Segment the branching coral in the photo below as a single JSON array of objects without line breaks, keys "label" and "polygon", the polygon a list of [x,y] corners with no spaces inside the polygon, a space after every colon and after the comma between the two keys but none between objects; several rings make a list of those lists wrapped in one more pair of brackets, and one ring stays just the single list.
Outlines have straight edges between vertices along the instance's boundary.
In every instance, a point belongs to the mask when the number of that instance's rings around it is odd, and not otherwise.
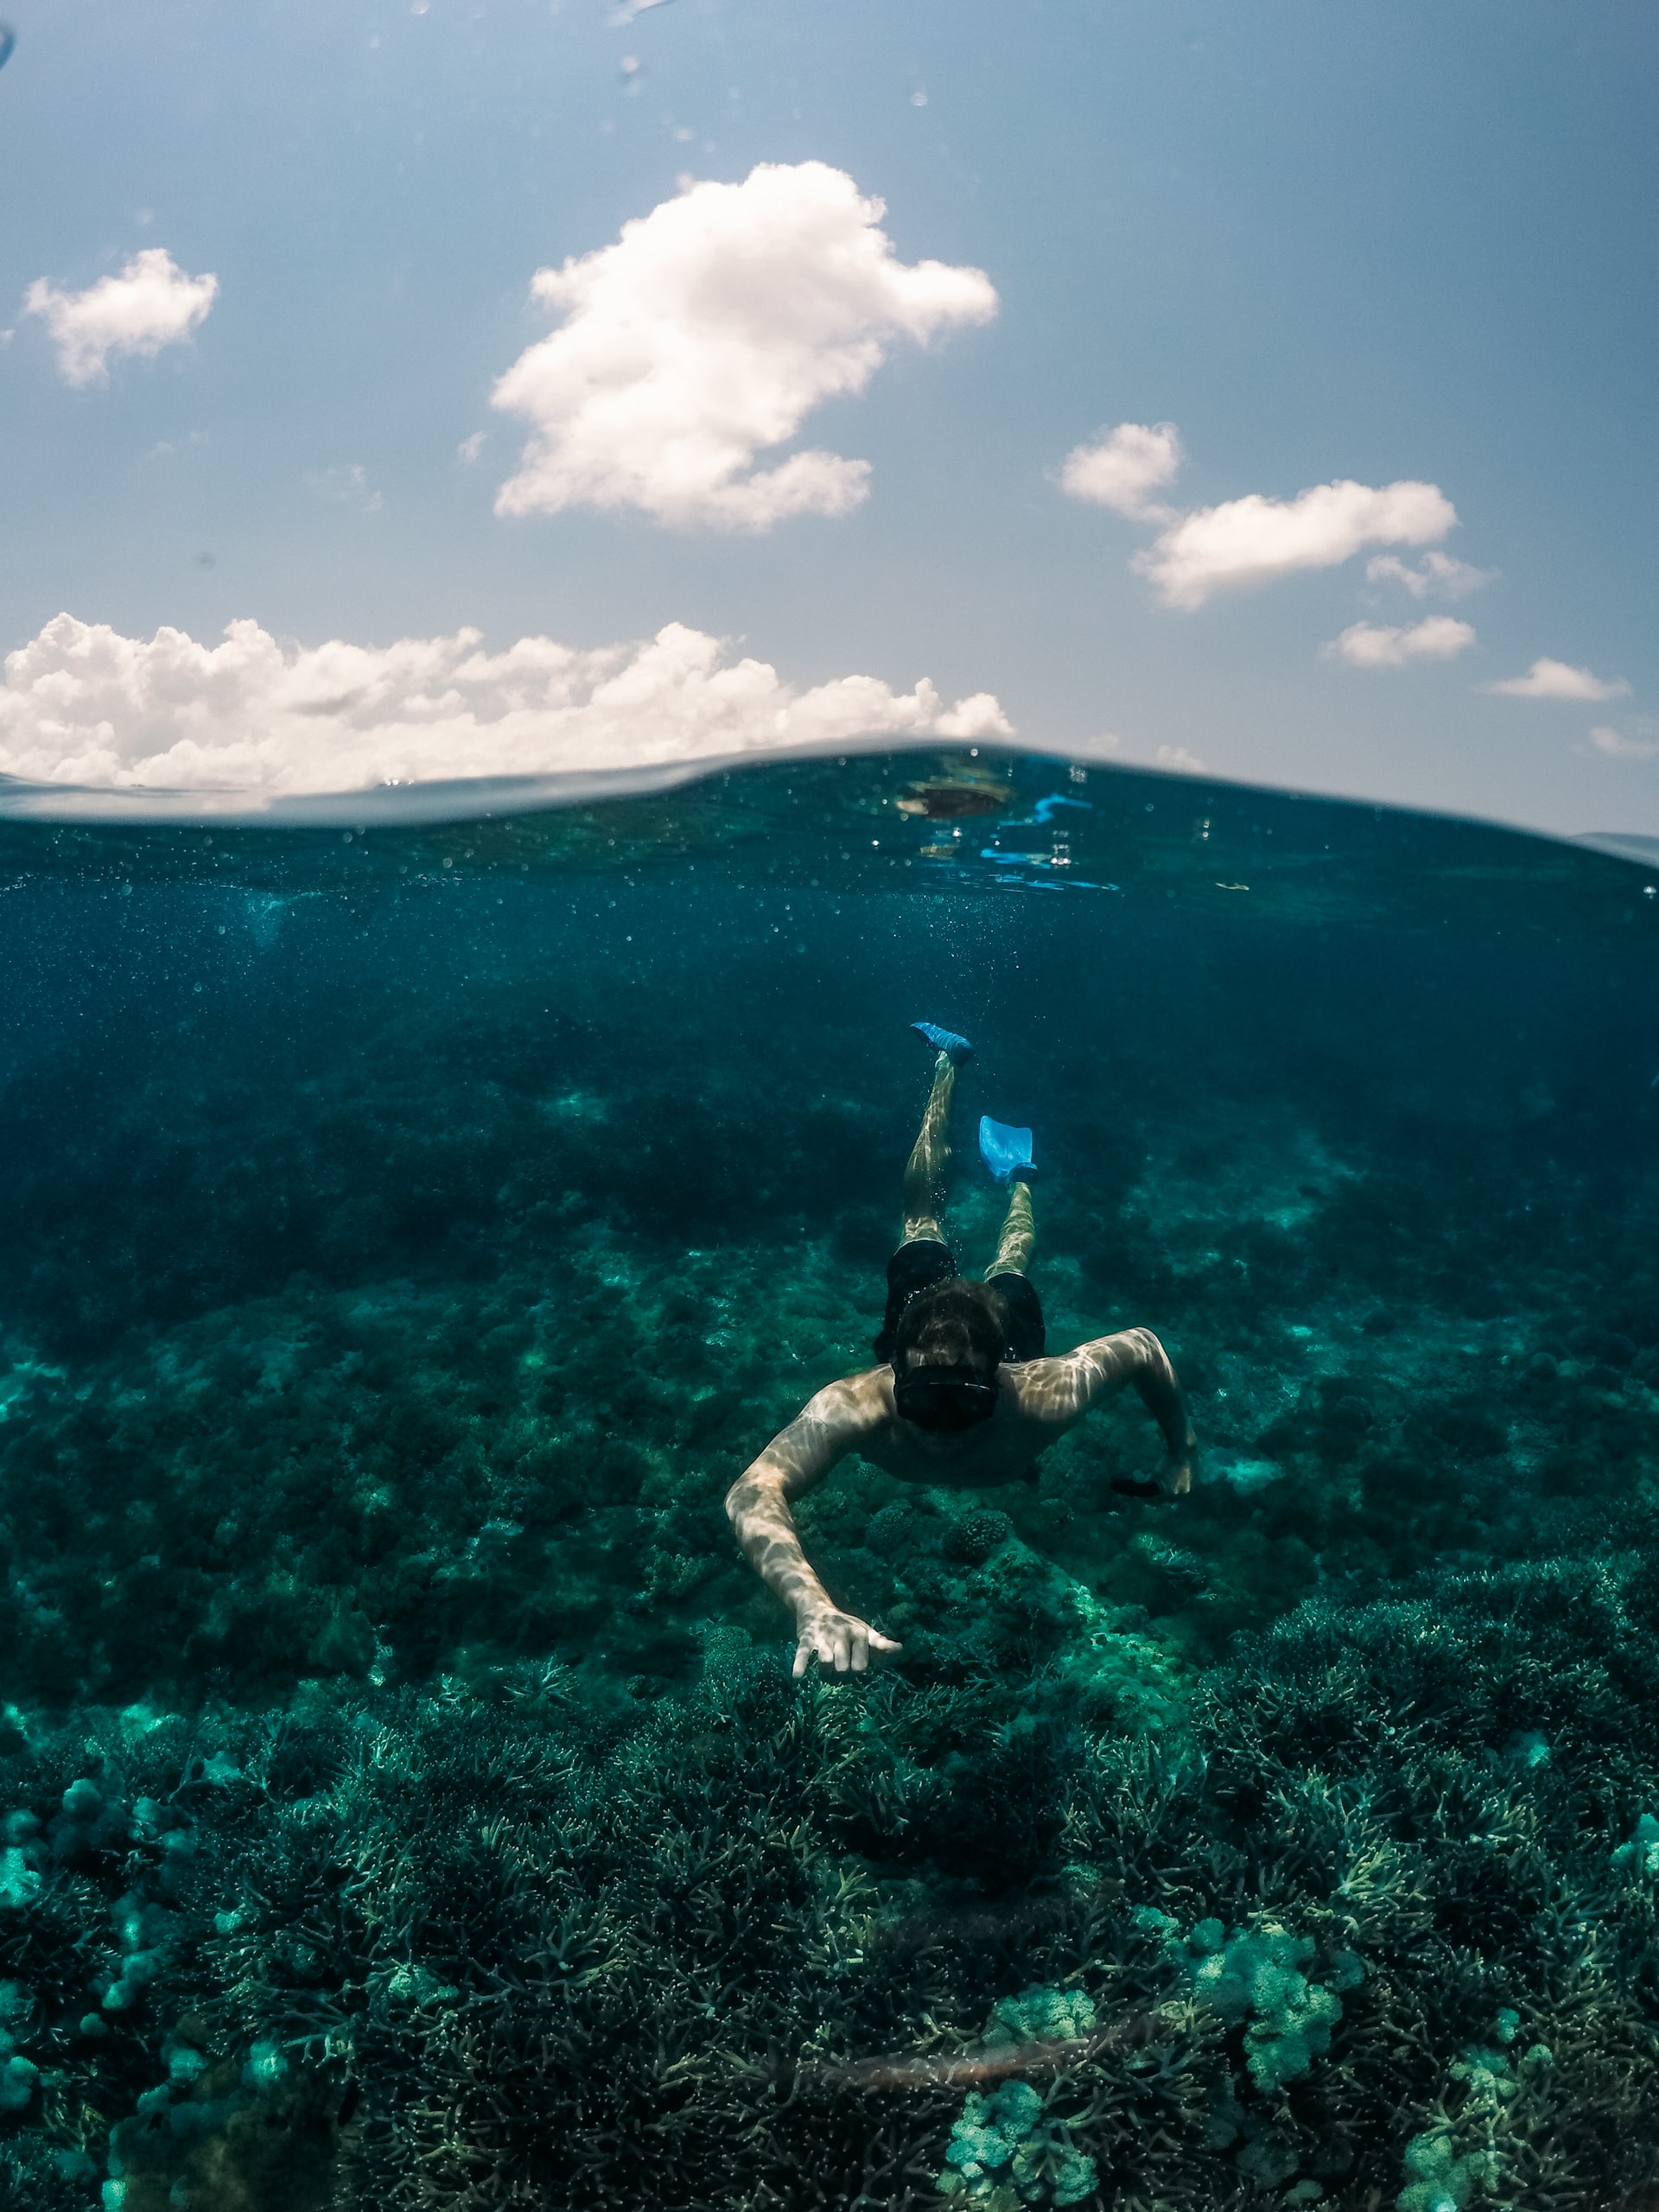
[{"label": "branching coral", "polygon": [[[0,1918],[8,2036],[40,2080],[11,2121],[128,2186],[130,2212],[155,2190],[286,2145],[287,2170],[374,2212],[466,2206],[529,2190],[547,2205],[849,2203],[868,2186],[920,2202],[939,2173],[1032,2203],[1084,2201],[1085,2168],[1128,2198],[1207,2207],[1244,2183],[1334,2198],[1399,2157],[1401,2115],[1423,2140],[1406,2183],[1474,2188],[1495,2155],[1510,2193],[1538,2189],[1573,2212],[1659,2166],[1647,2094],[1659,1905],[1580,1815],[1601,1772],[1594,1706],[1535,1768],[1509,1755],[1516,1726],[1547,1715],[1452,1664],[1407,1604],[1347,1623],[1348,1674],[1313,1671],[1325,1626],[1308,1618],[1209,1687],[1183,1740],[1099,1737],[1067,1715],[1064,1679],[794,1687],[775,1659],[729,1632],[709,1639],[702,1688],[628,1715],[579,1698],[557,1669],[506,1671],[480,1686],[316,1700],[275,1724],[86,1714],[65,1731],[38,1722],[9,1758],[6,1794],[24,1883]],[[1520,1613],[1532,1637],[1578,1636],[1605,1586],[1446,1581],[1434,1615],[1466,1655]],[[905,2055],[1061,2052],[1041,2076],[1018,2061],[963,2088]],[[1493,1925],[1527,1910],[1533,1941],[1493,1960],[1459,1935],[1477,1901]],[[1615,1611],[1606,1619],[1633,1680],[1643,1647]],[[1622,1754],[1633,1770],[1648,1753],[1637,1720]],[[1334,1777],[1302,1750],[1314,1725]]]}]

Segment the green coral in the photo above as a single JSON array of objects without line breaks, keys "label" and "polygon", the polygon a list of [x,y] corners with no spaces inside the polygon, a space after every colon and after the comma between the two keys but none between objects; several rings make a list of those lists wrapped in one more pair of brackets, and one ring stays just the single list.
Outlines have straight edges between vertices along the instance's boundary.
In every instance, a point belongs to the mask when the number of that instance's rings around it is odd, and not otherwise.
[{"label": "green coral", "polygon": [[1022,2206],[1064,2206],[1079,2202],[1093,2193],[1097,2183],[1095,2160],[1077,2150],[1063,2124],[1046,2120],[1043,2097],[1027,2082],[1010,2079],[989,2096],[969,2092],[946,2150],[946,2170],[938,2177],[940,2193],[991,2212],[1016,2212]]},{"label": "green coral", "polygon": [[29,2106],[39,2081],[39,2069],[22,2054],[13,2053],[0,2063],[0,2113],[18,2112]]},{"label": "green coral", "polygon": [[978,1567],[992,1557],[1014,1533],[1013,1524],[1007,1514],[996,1510],[976,1510],[962,1515],[950,1521],[944,1535],[942,1548],[946,1558],[967,1566]]},{"label": "green coral", "polygon": [[1457,2156],[1449,2128],[1427,2131],[1410,2139],[1404,2156],[1407,2172],[1414,2177],[1396,2198],[1397,2212],[1464,2212],[1478,2190],[1496,2187],[1498,2179],[1497,2161],[1491,2152],[1476,2152]]},{"label": "green coral", "polygon": [[[1397,2212],[1462,2212],[1478,2191],[1497,2192],[1504,2183],[1511,2138],[1505,2124],[1524,2092],[1527,2075],[1553,2067],[1553,2053],[1542,2044],[1533,2044],[1518,2061],[1519,2073],[1506,2051],[1472,2043],[1447,2068],[1448,2079],[1463,2091],[1455,2118],[1443,2118],[1408,2144],[1405,2164],[1410,2180],[1397,2199]],[[1521,2015],[1507,2005],[1496,2012],[1495,2032],[1498,2044],[1512,2046],[1519,2035]]]},{"label": "green coral", "polygon": [[1016,1996],[1001,1999],[993,2006],[983,2039],[988,2047],[1086,2037],[1096,2025],[1096,2006],[1084,1992],[1033,1986]]},{"label": "green coral", "polygon": [[1649,1876],[1659,1875],[1659,1821],[1652,1814],[1644,1812],[1640,1815],[1635,1833],[1628,1841],[1614,1849],[1611,1857],[1613,1865],[1630,1872]]},{"label": "green coral", "polygon": [[1219,1919],[1200,1920],[1184,1938],[1170,1916],[1145,1907],[1135,1915],[1138,1925],[1160,1937],[1166,1955],[1182,1967],[1194,1996],[1230,2027],[1243,2027],[1247,2068],[1258,2089],[1271,2096],[1311,2071],[1315,2059],[1327,2054],[1332,2030],[1344,2016],[1338,1991],[1354,1987],[1363,1979],[1363,1966],[1353,1953],[1340,1948],[1332,1953],[1324,1983],[1311,1980],[1304,1970],[1313,1962],[1318,1948],[1313,1939],[1297,1936],[1274,1921],[1228,1935]]}]

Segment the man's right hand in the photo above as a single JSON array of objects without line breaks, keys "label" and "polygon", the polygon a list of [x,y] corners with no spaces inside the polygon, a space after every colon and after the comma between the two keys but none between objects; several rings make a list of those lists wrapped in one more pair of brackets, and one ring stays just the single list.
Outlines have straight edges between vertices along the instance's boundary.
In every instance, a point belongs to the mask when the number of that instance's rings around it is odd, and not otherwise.
[{"label": "man's right hand", "polygon": [[1126,1475],[1111,1478],[1109,1488],[1116,1494],[1139,1498],[1166,1500],[1190,1493],[1192,1478],[1192,1452],[1190,1449],[1171,1456],[1166,1461],[1160,1477],[1142,1478]]},{"label": "man's right hand", "polygon": [[903,1647],[856,1617],[830,1606],[803,1614],[798,1624],[798,1642],[792,1671],[794,1678],[799,1679],[814,1662],[836,1674],[866,1671],[872,1653],[896,1652]]}]

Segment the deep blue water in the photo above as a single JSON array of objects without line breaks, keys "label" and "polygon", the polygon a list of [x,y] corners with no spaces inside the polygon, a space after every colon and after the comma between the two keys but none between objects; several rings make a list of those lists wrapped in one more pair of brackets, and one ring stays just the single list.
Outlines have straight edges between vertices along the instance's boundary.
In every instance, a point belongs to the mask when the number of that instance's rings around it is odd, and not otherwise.
[{"label": "deep blue water", "polygon": [[[1488,829],[1173,779],[982,756],[761,766],[683,789],[502,819],[283,829],[0,826],[0,1327],[2,1848],[0,2177],[30,2205],[675,2205],[1026,2203],[1606,2206],[1659,2179],[1651,2077],[1659,1975],[1643,1815],[1659,1813],[1659,1579],[1650,1570],[1659,1405],[1658,899],[1634,862]],[[735,1554],[720,1503],[730,1481],[817,1387],[868,1363],[928,1058],[906,1025],[923,1015],[969,1033],[950,1224],[965,1268],[989,1259],[1000,1203],[972,1154],[981,1111],[1037,1131],[1038,1282],[1054,1349],[1133,1323],[1157,1330],[1187,1386],[1201,1453],[1191,1498],[1145,1505],[1110,1488],[1156,1455],[1134,1401],[1091,1418],[1027,1484],[963,1500],[844,1465],[799,1515],[831,1592],[904,1642],[878,1681],[791,1687],[788,1622]]]}]

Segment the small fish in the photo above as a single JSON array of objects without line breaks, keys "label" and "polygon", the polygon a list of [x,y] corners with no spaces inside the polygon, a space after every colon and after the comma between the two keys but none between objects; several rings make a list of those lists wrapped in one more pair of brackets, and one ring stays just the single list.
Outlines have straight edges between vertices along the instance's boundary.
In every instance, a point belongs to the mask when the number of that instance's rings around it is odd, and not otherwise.
[{"label": "small fish", "polygon": [[932,2086],[970,2086],[1014,2074],[1061,2066],[1080,2060],[1091,2049],[1091,2039],[1071,2039],[1058,2042],[1008,2046],[991,2051],[956,2055],[887,2056],[838,2066],[803,2067],[799,2077],[808,2084],[877,2090],[899,2090]]},{"label": "small fish", "polygon": [[1161,2024],[1156,2014],[1135,2014],[1101,2032],[1083,2037],[994,2047],[955,2054],[893,2054],[841,2064],[812,2063],[800,2067],[796,2078],[803,2087],[847,2088],[874,2091],[899,2091],[937,2086],[960,2087],[998,2080],[1011,2075],[1071,2069],[1106,2050],[1152,2041]]},{"label": "small fish", "polygon": [[16,43],[16,35],[8,25],[0,22],[0,67],[3,67],[14,50]]}]

